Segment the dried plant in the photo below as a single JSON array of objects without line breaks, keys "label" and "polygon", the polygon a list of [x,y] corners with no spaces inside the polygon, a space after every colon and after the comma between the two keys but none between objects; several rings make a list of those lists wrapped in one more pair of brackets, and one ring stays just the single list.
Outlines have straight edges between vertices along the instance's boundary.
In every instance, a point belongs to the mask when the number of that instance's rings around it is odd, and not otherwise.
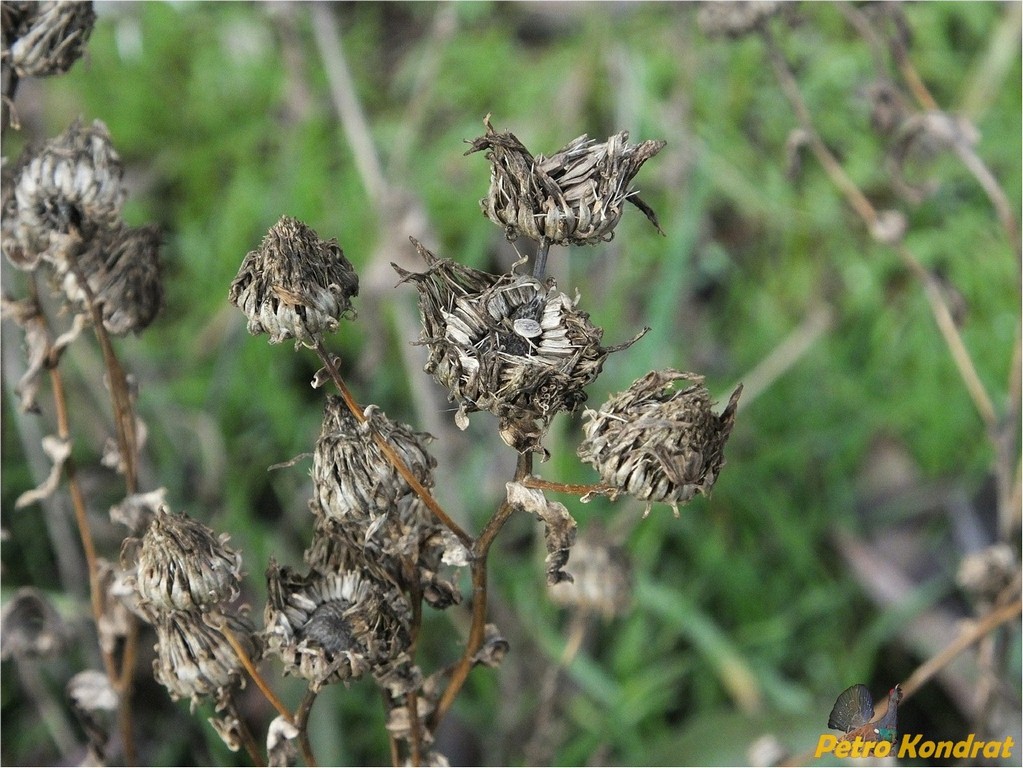
[{"label": "dried plant", "polygon": [[[321,366],[310,383],[323,402],[319,435],[310,435],[309,531],[301,564],[263,563],[267,598],[261,611],[247,604],[243,553],[207,524],[208,511],[172,512],[165,488],[140,488],[139,461],[147,429],[136,413],[137,384],[122,366],[111,338],[149,328],[163,305],[162,232],[156,225],[130,226],[122,219],[127,193],[114,138],[101,121],[76,121],[57,138],[30,145],[4,173],[2,253],[23,279],[25,296],[3,298],[3,315],[24,331],[27,367],[16,388],[22,412],[52,412],[56,427],[39,444],[51,471],[15,502],[18,508],[47,503],[64,488],[71,501],[89,580],[90,610],[101,669],[78,669],[63,690],[85,741],[61,746],[67,760],[76,749],[92,764],[139,762],[132,716],[135,669],[144,644],[152,650],[152,677],[172,698],[213,712],[209,725],[231,751],[245,750],[254,765],[317,765],[308,728],[317,697],[361,680],[377,689],[384,708],[384,731],[394,765],[448,765],[437,741],[438,729],[476,667],[498,669],[515,650],[491,616],[488,557],[498,536],[515,512],[541,523],[546,556],[542,567],[551,601],[572,612],[570,636],[559,664],[539,684],[538,724],[551,715],[559,672],[580,649],[590,615],[612,620],[633,605],[635,575],[628,551],[602,521],[580,527],[572,509],[598,495],[643,501],[643,519],[657,503],[673,510],[712,490],[724,468],[743,385],[719,409],[699,374],[669,368],[651,371],[595,409],[583,408],[575,455],[596,471],[593,484],[566,484],[536,476],[533,462],[549,460],[553,419],[580,410],[610,355],[629,350],[649,329],[607,347],[583,297],[564,294],[545,270],[550,246],[594,246],[613,239],[629,202],[662,234],[658,218],[633,185],[643,166],[667,145],[659,139],[630,144],[626,130],[599,142],[582,135],[550,154],[533,155],[513,133],[496,131],[488,114],[465,156],[481,152],[489,165],[489,186],[479,208],[512,242],[525,237],[532,249],[506,272],[495,274],[438,257],[405,231],[423,266],[421,272],[393,264],[399,283],[417,292],[420,328],[415,342],[428,350],[424,371],[445,389],[460,431],[474,412],[501,439],[516,462],[503,494],[478,532],[443,507],[430,435],[359,402],[346,383],[345,362],[329,350],[329,334],[355,334],[360,277],[335,238],[325,239],[299,219],[283,214],[241,262],[226,299],[244,314],[248,333],[314,350]],[[792,176],[802,173],[804,149],[814,154],[876,241],[892,248],[923,285],[936,321],[990,435],[997,459],[1003,537],[1020,490],[1015,454],[935,282],[906,244],[908,217],[895,207],[879,210],[849,178],[817,131],[773,31],[780,3],[707,3],[697,17],[706,35],[758,35],[799,123],[786,146]],[[930,192],[905,170],[919,153],[951,152],[970,168],[989,196],[1009,237],[1019,239],[1003,193],[975,154],[976,135],[967,121],[942,112],[916,83],[916,106],[894,81],[879,80],[870,91],[872,124],[890,141],[885,161],[906,200],[921,200]],[[110,394],[110,437],[100,460],[124,480],[108,518],[120,535],[118,556],[98,551],[74,449],[76,437],[59,364],[70,345],[87,343],[86,328],[96,337]],[[90,3],[10,2],[3,4],[4,127],[18,127],[11,110],[19,79],[64,73],[82,53],[95,19]],[[44,592],[24,587],[7,600],[2,612],[2,657],[15,661],[27,687],[36,686],[34,666],[83,640]],[[1003,541],[962,560],[957,580],[976,605],[985,634],[1019,614],[1019,551]],[[424,606],[468,616],[452,621],[451,662],[428,669],[420,651]],[[305,695],[296,707],[274,693],[270,670],[303,680]],[[265,698],[258,734],[241,696]],[[935,671],[925,665],[901,687],[907,698]],[[527,761],[544,753],[539,732],[524,748]],[[896,33],[891,50],[906,74],[904,40]]]}]

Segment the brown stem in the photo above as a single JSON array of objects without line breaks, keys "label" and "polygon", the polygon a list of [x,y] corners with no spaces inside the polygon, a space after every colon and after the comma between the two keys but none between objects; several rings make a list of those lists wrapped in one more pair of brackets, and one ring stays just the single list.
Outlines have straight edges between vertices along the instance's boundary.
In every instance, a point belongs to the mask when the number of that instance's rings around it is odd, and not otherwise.
[{"label": "brown stem", "polygon": [[411,766],[417,768],[422,765],[421,744],[421,727],[418,710],[418,697],[416,691],[409,691],[406,697],[406,705],[409,713],[410,727],[410,758]]},{"label": "brown stem", "polygon": [[68,260],[77,282],[86,297],[86,305],[92,319],[94,331],[100,346],[107,371],[111,393],[114,425],[119,449],[123,463],[126,489],[128,496],[138,491],[137,478],[137,441],[135,431],[135,419],[125,373],[114,350],[104,324],[101,309],[77,261],[77,256],[83,245],[81,239],[66,250]]},{"label": "brown stem", "polygon": [[299,732],[298,740],[299,747],[306,765],[310,768],[316,768],[318,764],[314,755],[308,733],[308,721],[312,707],[317,697],[318,693],[309,687],[294,718],[294,722]]},{"label": "brown stem", "polygon": [[[464,653],[452,670],[449,681],[429,722],[429,729],[435,732],[463,686],[473,665],[473,658],[484,642],[487,611],[487,559],[490,548],[501,529],[516,509],[505,500],[491,518],[478,539],[471,547],[472,561],[471,570],[473,590],[471,622]],[[521,481],[529,476],[532,470],[533,457],[531,453],[519,454],[514,480]]]},{"label": "brown stem", "polygon": [[[118,694],[118,726],[121,734],[124,763],[129,766],[137,764],[137,756],[133,734],[131,698],[132,675],[138,634],[136,621],[132,618],[129,622],[128,629],[123,648],[122,665],[120,672],[113,654],[99,645],[105,673]],[[64,464],[64,471],[86,562],[90,590],[90,605],[97,629],[102,621],[104,610],[104,594],[100,580],[96,549],[91,530],[84,497],[78,479],[74,460],[69,455]],[[70,440],[70,433],[67,400],[62,376],[57,368],[51,367],[49,371],[57,424],[58,436],[63,440]]]},{"label": "brown stem", "polygon": [[998,627],[1020,615],[1023,610],[1023,602],[1017,597],[1013,602],[993,608],[990,612],[965,631],[943,650],[920,665],[902,685],[904,699],[908,699],[936,674],[957,656]]},{"label": "brown stem", "polygon": [[290,723],[296,724],[292,714],[276,695],[256,668],[247,652],[238,640],[228,625],[226,619],[218,624],[218,629],[229,643],[247,673],[274,708]]},{"label": "brown stem", "polygon": [[[451,519],[431,494],[419,481],[398,454],[384,437],[374,432],[373,439],[389,461],[442,524],[454,533],[467,548],[472,546],[473,540],[460,526]],[[367,418],[343,380],[331,356],[323,345],[321,340],[317,338],[315,349],[347,406],[358,422],[363,424]]]}]

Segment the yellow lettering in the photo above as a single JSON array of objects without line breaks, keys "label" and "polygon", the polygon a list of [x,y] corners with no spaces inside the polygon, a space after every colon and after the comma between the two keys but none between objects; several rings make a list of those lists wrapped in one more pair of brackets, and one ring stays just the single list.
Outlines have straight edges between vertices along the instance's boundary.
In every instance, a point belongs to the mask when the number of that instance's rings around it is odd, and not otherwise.
[{"label": "yellow lettering", "polygon": [[913,758],[917,758],[917,748],[922,738],[922,734],[917,734],[912,737],[906,733],[903,737],[897,757],[901,759],[906,757]]},{"label": "yellow lettering", "polygon": [[951,741],[943,741],[937,743],[934,753],[934,758],[946,758],[951,757],[955,743]]},{"label": "yellow lettering", "polygon": [[918,750],[920,757],[926,759],[930,758],[934,754],[935,748],[935,743],[932,741],[923,741]]},{"label": "yellow lettering", "polygon": [[875,756],[881,758],[887,757],[891,752],[892,746],[892,742],[886,741],[875,742],[874,753]]},{"label": "yellow lettering", "polygon": [[1001,756],[1007,758],[1011,757],[1011,751],[1014,744],[1014,739],[1010,736],[1005,739]]},{"label": "yellow lettering", "polygon": [[835,747],[833,754],[839,758],[844,758],[849,756],[852,747],[852,743],[848,741],[840,741]]},{"label": "yellow lettering", "polygon": [[984,742],[983,755],[986,758],[994,758],[999,757],[1003,746],[1000,742],[994,741]]},{"label": "yellow lettering", "polygon": [[824,754],[832,752],[838,742],[838,740],[836,736],[829,734],[824,734],[820,736],[817,747],[815,751],[815,758],[819,758]]},{"label": "yellow lettering", "polygon": [[970,733],[965,741],[956,742],[956,743],[952,751],[952,756],[958,758],[965,758],[969,756],[970,751],[974,744],[974,734]]},{"label": "yellow lettering", "polygon": [[971,746],[969,757],[976,758],[980,752],[985,746],[985,742],[981,741],[975,741]]}]

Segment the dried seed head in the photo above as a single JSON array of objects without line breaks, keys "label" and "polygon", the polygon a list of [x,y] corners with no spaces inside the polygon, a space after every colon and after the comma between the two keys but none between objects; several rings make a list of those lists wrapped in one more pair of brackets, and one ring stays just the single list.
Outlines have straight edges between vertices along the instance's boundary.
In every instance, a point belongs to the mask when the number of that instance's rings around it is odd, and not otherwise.
[{"label": "dried seed head", "polygon": [[228,616],[204,615],[194,611],[172,611],[158,618],[155,623],[158,642],[156,647],[157,657],[153,663],[155,679],[167,689],[174,700],[189,698],[193,708],[200,699],[220,695],[228,688],[245,685],[244,667],[223,632],[210,624],[226,621],[226,627],[253,661],[258,660],[260,648],[251,619],[243,612],[235,612]]},{"label": "dried seed head", "polygon": [[79,283],[78,274],[86,279],[93,299],[100,303],[104,326],[109,333],[117,335],[141,331],[151,323],[162,306],[163,294],[159,253],[162,237],[158,226],[145,226],[136,228],[120,227],[94,239],[76,259],[77,263],[73,268],[69,260],[61,260],[57,265],[57,274],[66,297],[73,306],[88,307],[88,296]]},{"label": "dried seed head", "polygon": [[268,232],[258,249],[247,254],[230,288],[228,299],[248,317],[248,330],[251,334],[268,333],[270,344],[293,338],[299,343],[312,347],[323,333],[336,331],[340,318],[354,314],[350,299],[358,294],[358,276],[335,239],[324,241],[304,223],[288,216],[283,216]]},{"label": "dried seed head", "polygon": [[592,244],[611,239],[623,213],[625,200],[637,205],[660,232],[655,214],[629,186],[642,165],[666,146],[664,141],[646,141],[638,145],[627,144],[628,132],[619,132],[602,143],[580,136],[551,156],[533,156],[512,133],[496,133],[488,115],[485,119],[486,134],[472,141],[467,154],[483,150],[491,164],[491,180],[488,196],[480,201],[484,216],[504,227],[509,241],[524,235],[536,241],[557,244]]},{"label": "dried seed head", "polygon": [[183,514],[175,515],[163,506],[143,536],[136,569],[136,587],[142,603],[156,611],[205,609],[229,602],[238,596],[241,574],[241,555],[227,546],[228,534],[217,536],[207,527]]},{"label": "dried seed head", "polygon": [[91,2],[3,2],[3,59],[5,67],[10,66],[20,76],[42,77],[66,72],[82,54],[93,28],[95,16]]},{"label": "dried seed head", "polygon": [[44,593],[32,587],[24,587],[19,589],[5,605],[0,613],[0,659],[52,657],[64,648],[68,635],[68,629],[63,620]]},{"label": "dried seed head", "polygon": [[583,389],[598,376],[609,353],[630,346],[639,336],[625,344],[606,348],[600,345],[603,330],[590,323],[588,315],[576,309],[575,302],[556,290],[554,283],[512,273],[496,277],[447,260],[440,260],[416,241],[412,241],[429,266],[425,273],[412,273],[395,266],[404,281],[412,281],[420,294],[420,308],[423,327],[422,341],[431,352],[425,369],[450,391],[449,398],[460,405],[455,421],[462,430],[468,425],[468,413],[484,410],[501,417],[502,437],[519,451],[543,451],[539,443],[551,419],[559,411],[572,411],[587,398]]},{"label": "dried seed head", "polygon": [[[434,485],[433,471],[438,461],[427,452],[426,443],[434,438],[424,433],[414,433],[408,426],[389,419],[385,413],[374,406],[365,409],[366,421],[358,422],[340,397],[327,396],[323,411],[323,422],[313,455],[313,481],[320,510],[327,516],[343,524],[353,533],[358,532],[367,542],[380,527],[387,526],[385,518],[397,509],[398,502],[412,494],[411,488],[374,440],[374,435],[382,438],[392,447],[418,482],[428,488]],[[388,533],[401,539],[407,532],[393,528]],[[399,544],[393,540],[388,546]],[[391,523],[397,523],[397,514]]]},{"label": "dried seed head", "polygon": [[42,258],[58,264],[64,258],[62,251],[68,246],[70,233],[79,233],[85,241],[91,240],[97,230],[116,230],[120,225],[120,213],[125,199],[120,158],[113,148],[106,126],[98,120],[86,128],[77,120],[63,134],[39,147],[26,149],[13,172],[10,192],[4,196],[3,225],[3,252],[18,269],[33,270]]},{"label": "dried seed head", "polygon": [[600,526],[592,525],[574,543],[569,571],[574,579],[562,581],[549,587],[551,599],[554,603],[597,613],[608,619],[624,614],[629,608],[632,597],[632,568],[629,556],[626,550],[611,543]]},{"label": "dried seed head", "polygon": [[700,30],[710,37],[723,36],[734,38],[745,35],[758,29],[780,10],[780,4],[771,0],[716,0],[712,2],[702,2],[697,15],[697,23]]},{"label": "dried seed head", "polygon": [[[741,385],[732,394],[728,404],[720,415],[712,413],[710,397],[701,376],[669,369],[650,373],[633,383],[629,389],[613,396],[597,411],[586,410],[585,438],[577,450],[578,457],[596,468],[605,483],[648,503],[646,515],[652,502],[667,502],[678,513],[678,504],[684,504],[698,493],[709,493],[724,462],[723,448],[733,426]],[[683,389],[673,390],[675,381],[690,382]]]},{"label": "dried seed head", "polygon": [[315,570],[303,576],[272,561],[267,571],[268,597],[265,613],[267,648],[284,662],[285,674],[295,674],[310,681],[315,690],[328,683],[360,678],[367,671],[375,672],[403,654],[410,642],[409,627],[413,616],[409,605],[393,585],[373,579],[364,570],[322,574]]}]

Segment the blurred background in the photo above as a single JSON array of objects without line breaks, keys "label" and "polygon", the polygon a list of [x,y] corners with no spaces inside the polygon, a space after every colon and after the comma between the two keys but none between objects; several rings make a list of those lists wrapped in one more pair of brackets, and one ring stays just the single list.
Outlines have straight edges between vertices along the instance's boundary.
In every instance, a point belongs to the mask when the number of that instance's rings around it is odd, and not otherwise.
[{"label": "blurred background", "polygon": [[[696,3],[103,3],[84,57],[66,76],[21,82],[15,106],[23,130],[5,133],[4,157],[11,162],[26,141],[56,136],[78,116],[104,121],[127,168],[129,224],[158,222],[164,230],[165,310],[150,329],[117,345],[139,385],[138,411],[149,427],[141,486],[167,488],[170,505],[227,534],[243,554],[252,611],[261,616],[269,557],[297,567],[311,535],[309,460],[270,473],[266,468],[311,450],[320,429],[322,395],[308,385],[319,364],[313,353],[251,337],[226,292],[242,260],[283,213],[338,241],[362,277],[357,317],[330,340],[357,398],[436,436],[437,499],[467,530],[479,532],[502,498],[516,462],[485,412],[459,433],[440,387],[423,371],[415,293],[389,265],[420,269],[410,234],[444,257],[497,273],[511,268],[516,251],[480,212],[490,168],[481,154],[462,156],[489,113],[497,131],[513,131],[533,153],[550,154],[580,134],[666,140],[667,147],[643,167],[635,183],[659,217],[664,237],[630,209],[610,244],[550,252],[549,271],[615,345],[650,325],[646,338],[612,357],[588,392],[591,408],[651,369],[671,367],[702,374],[721,403],[740,380],[746,388],[719,482],[676,518],[661,504],[644,520],[641,501],[560,497],[585,531],[619,546],[632,571],[630,608],[613,619],[585,618],[550,601],[544,579],[542,525],[514,517],[491,552],[491,616],[512,647],[500,670],[476,669],[437,740],[452,764],[659,765],[764,764],[814,748],[838,693],[859,682],[880,697],[948,644],[986,605],[956,580],[964,559],[1005,542],[1019,571],[1019,498],[998,484],[996,451],[929,309],[923,288],[892,249],[874,241],[810,154],[798,162],[797,120],[772,71],[762,38],[705,35]],[[967,117],[979,132],[975,149],[1019,212],[1021,172],[1020,4],[927,2],[901,6],[904,28],[869,4],[788,4],[771,24],[825,143],[874,205],[906,215],[905,243],[939,285],[998,418],[1009,420],[1011,472],[1018,472],[1020,271],[1019,255],[979,184],[952,153],[925,146],[895,168],[876,93],[887,76],[904,95],[901,77],[865,29],[905,31],[910,62],[940,107]],[[65,680],[95,659],[80,565],[66,500],[14,512],[12,501],[49,471],[37,443],[53,422],[19,414],[13,394],[21,332],[5,323],[2,470],[3,594],[30,583],[53,594],[66,618],[82,628],[81,648],[40,668],[43,687],[59,700]],[[899,709],[899,731],[936,739],[1020,737],[1020,630],[1018,618],[948,664]],[[89,490],[101,552],[115,558],[121,536],[105,514],[118,497],[118,479],[98,464],[110,413],[95,345],[78,343],[67,358],[78,465]],[[152,637],[143,642],[135,712],[143,765],[244,764],[184,702],[174,704],[148,674]],[[383,710],[375,687],[365,682],[325,690],[312,713],[312,741],[322,764],[388,764]],[[73,764],[30,691],[5,661],[2,679],[3,764]],[[582,483],[597,479],[576,457],[582,413],[558,416],[545,443],[553,456],[536,470],[544,479]],[[419,662],[427,674],[458,657],[469,619],[464,608],[427,612]],[[267,661],[263,669],[292,708],[305,690]],[[273,712],[251,685],[246,700],[254,726],[265,727]],[[19,278],[5,262],[5,291],[18,291]]]}]

